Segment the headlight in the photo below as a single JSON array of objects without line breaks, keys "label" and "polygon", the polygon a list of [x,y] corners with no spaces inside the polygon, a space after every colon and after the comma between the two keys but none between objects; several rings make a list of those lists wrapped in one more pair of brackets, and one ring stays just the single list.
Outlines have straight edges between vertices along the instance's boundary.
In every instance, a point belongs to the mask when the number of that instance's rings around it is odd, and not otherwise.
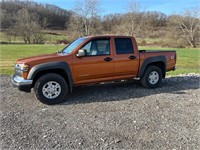
[{"label": "headlight", "polygon": [[17,64],[16,63],[15,68],[20,70],[24,72],[27,72],[29,68],[29,65],[27,64]]},{"label": "headlight", "polygon": [[15,75],[23,78],[26,79],[28,75],[28,71],[30,67],[28,64],[16,64],[15,67]]}]

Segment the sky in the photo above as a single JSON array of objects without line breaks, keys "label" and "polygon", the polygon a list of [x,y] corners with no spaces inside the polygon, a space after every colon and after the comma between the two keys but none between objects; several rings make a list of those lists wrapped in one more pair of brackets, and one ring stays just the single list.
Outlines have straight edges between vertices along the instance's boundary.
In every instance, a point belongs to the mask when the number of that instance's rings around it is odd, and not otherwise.
[{"label": "sky", "polygon": [[[180,13],[184,11],[186,9],[190,9],[195,7],[199,7],[200,9],[200,0],[137,0],[138,3],[139,1],[141,8],[141,10],[146,11],[157,11],[162,12],[168,15],[175,13]],[[130,0],[99,0],[100,2],[100,10],[101,15],[103,15],[113,13],[126,13],[128,10],[128,2],[130,2]],[[75,4],[76,0],[32,0],[39,3],[46,3],[55,5],[68,10],[72,10],[75,8]]]}]

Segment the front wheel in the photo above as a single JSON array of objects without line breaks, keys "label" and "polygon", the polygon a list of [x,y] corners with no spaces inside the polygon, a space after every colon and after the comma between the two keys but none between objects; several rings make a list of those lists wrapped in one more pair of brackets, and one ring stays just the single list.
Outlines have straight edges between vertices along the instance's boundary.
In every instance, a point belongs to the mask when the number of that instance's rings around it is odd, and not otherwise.
[{"label": "front wheel", "polygon": [[156,66],[149,66],[146,70],[142,79],[141,80],[142,85],[149,88],[155,88],[159,86],[162,80],[162,72],[160,68]]},{"label": "front wheel", "polygon": [[68,86],[64,78],[61,76],[57,74],[53,73],[49,73],[42,76],[36,81],[34,88],[36,96],[38,100],[45,104],[52,105],[50,104],[55,104],[59,103],[63,101],[67,95],[69,90],[68,91]]}]

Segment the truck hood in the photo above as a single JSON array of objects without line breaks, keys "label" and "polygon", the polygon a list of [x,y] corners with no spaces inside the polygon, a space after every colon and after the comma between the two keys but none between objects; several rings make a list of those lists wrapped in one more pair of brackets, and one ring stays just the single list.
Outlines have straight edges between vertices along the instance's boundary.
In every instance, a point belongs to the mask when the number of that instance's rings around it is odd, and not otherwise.
[{"label": "truck hood", "polygon": [[24,58],[17,60],[17,63],[24,63],[28,64],[32,66],[40,63],[46,63],[46,62],[59,60],[59,58],[65,56],[62,54],[52,53],[54,54],[48,54],[35,56],[29,57]]}]

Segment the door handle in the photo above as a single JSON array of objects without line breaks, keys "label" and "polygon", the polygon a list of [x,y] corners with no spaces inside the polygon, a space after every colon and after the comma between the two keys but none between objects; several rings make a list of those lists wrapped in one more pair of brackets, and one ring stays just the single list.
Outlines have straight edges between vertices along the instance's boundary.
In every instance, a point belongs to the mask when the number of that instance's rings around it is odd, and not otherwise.
[{"label": "door handle", "polygon": [[129,56],[129,59],[136,59],[138,57],[131,55],[133,56]]},{"label": "door handle", "polygon": [[107,62],[113,61],[112,60],[112,58],[108,57],[107,57],[103,60]]}]

